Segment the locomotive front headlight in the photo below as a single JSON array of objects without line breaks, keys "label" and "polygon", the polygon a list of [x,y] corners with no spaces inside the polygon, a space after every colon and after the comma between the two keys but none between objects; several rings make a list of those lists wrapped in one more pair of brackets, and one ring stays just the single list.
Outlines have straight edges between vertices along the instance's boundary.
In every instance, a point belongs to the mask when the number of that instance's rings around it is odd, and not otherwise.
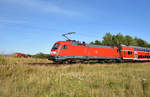
[{"label": "locomotive front headlight", "polygon": [[54,53],[53,51],[53,54],[57,54],[59,53],[55,51]]},{"label": "locomotive front headlight", "polygon": [[51,54],[58,54],[58,52],[54,51],[52,51]]}]

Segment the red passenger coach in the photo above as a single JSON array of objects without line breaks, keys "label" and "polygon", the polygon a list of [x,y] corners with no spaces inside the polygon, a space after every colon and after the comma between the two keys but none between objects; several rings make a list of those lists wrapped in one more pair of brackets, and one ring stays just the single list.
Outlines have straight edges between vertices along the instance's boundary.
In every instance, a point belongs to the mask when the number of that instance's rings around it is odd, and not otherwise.
[{"label": "red passenger coach", "polygon": [[121,48],[121,56],[123,60],[128,60],[132,61],[130,60],[135,61],[149,61],[150,59],[150,48],[139,47],[133,46],[128,46],[122,45]]},{"label": "red passenger coach", "polygon": [[132,60],[137,58],[137,56],[134,51],[134,48],[132,47],[125,46],[121,46],[121,50],[120,53],[121,51],[121,56],[123,60]]}]

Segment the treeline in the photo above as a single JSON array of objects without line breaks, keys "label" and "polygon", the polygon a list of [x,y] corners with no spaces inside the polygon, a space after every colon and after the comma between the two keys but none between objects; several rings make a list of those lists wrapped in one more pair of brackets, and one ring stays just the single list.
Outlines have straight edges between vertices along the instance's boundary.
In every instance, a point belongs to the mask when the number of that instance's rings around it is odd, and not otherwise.
[{"label": "treeline", "polygon": [[124,45],[128,45],[126,46],[130,45],[135,46],[145,47],[149,47],[150,49],[150,44],[146,41],[140,38],[134,37],[132,37],[129,35],[124,36],[123,34],[119,33],[115,35],[113,35],[109,32],[107,32],[104,36],[102,41],[96,40],[95,41],[90,43],[90,44],[101,45],[115,46],[123,44]]},{"label": "treeline", "polygon": [[39,53],[38,53],[34,55],[31,55],[31,57],[36,58],[48,58],[49,56],[49,54]]},{"label": "treeline", "polygon": [[[47,59],[49,57],[50,54],[46,54],[41,52],[33,55],[30,54],[24,54],[24,55],[26,55],[27,57],[24,57],[24,56],[15,56],[15,53],[14,54],[8,54],[8,55],[5,55],[5,54],[0,54],[0,61],[2,61],[1,58],[3,58],[3,57],[18,57],[18,58],[43,58],[43,59]],[[23,54],[23,53],[22,54]]]},{"label": "treeline", "polygon": [[44,58],[42,59],[46,58],[46,60],[49,56],[49,54],[46,54],[41,52],[33,55],[27,54],[28,57],[37,58]]}]

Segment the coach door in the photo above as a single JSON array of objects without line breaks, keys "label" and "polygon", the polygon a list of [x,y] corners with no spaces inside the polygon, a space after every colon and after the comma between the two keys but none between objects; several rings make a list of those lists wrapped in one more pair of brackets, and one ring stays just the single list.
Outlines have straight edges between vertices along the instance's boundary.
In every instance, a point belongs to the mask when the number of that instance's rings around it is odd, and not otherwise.
[{"label": "coach door", "polygon": [[134,58],[137,59],[137,51],[134,51]]}]

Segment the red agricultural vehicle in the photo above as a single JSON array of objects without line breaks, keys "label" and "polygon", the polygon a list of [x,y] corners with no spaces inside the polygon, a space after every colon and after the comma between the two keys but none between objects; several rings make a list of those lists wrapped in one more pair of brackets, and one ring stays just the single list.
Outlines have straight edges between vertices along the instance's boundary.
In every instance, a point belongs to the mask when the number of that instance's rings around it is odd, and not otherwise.
[{"label": "red agricultural vehicle", "polygon": [[50,55],[48,59],[53,61],[55,63],[59,63],[70,62],[79,60],[83,62],[94,60],[97,60],[98,62],[105,61],[115,61],[119,62],[130,61],[150,61],[150,48],[146,48],[133,46],[119,45],[121,46],[111,46],[97,45],[87,44],[83,42],[84,43],[78,42],[80,41],[71,40],[67,37],[65,36],[69,34],[74,34],[72,33],[63,34],[63,36],[67,38],[67,40],[65,41],[59,41],[55,43],[51,50],[51,51]]},{"label": "red agricultural vehicle", "polygon": [[25,54],[21,53],[15,53],[14,56],[16,57],[25,58],[29,57]]}]

